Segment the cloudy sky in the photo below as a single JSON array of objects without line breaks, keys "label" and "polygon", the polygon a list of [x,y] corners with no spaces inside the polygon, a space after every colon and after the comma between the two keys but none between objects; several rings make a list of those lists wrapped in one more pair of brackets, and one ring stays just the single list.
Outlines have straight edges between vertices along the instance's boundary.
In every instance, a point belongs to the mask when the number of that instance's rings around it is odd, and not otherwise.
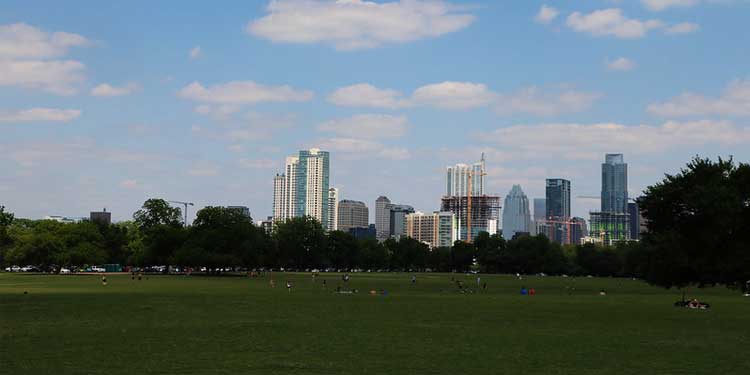
[{"label": "cloudy sky", "polygon": [[[247,205],[257,219],[271,214],[273,175],[282,168],[284,157],[304,148],[318,147],[331,151],[331,180],[343,199],[363,200],[371,207],[379,194],[424,211],[437,210],[444,187],[444,166],[476,160],[486,153],[488,192],[504,195],[518,182],[531,198],[544,196],[544,178],[561,177],[572,180],[574,196],[600,194],[600,163],[605,152],[623,152],[629,165],[631,196],[679,168],[692,156],[733,156],[740,161],[750,161],[750,38],[747,26],[750,4],[747,0],[431,1],[407,0],[273,0],[205,2],[163,1],[48,1],[4,0],[0,10],[0,202],[21,217],[38,218],[48,215],[86,216],[89,211],[107,207],[117,220],[126,220],[149,197],[194,201],[198,205]],[[586,217],[598,201],[574,198],[574,214]]]}]

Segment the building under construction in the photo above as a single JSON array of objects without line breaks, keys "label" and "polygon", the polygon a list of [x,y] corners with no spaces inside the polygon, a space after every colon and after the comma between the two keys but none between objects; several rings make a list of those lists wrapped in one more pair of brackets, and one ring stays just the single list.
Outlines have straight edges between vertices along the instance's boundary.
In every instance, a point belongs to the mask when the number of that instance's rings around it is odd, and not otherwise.
[{"label": "building under construction", "polygon": [[[497,233],[499,217],[501,208],[500,197],[494,196],[480,195],[482,196],[471,196],[471,238],[472,242],[480,232],[487,232],[491,234]],[[458,239],[464,241],[468,239],[468,231],[467,213],[469,210],[469,197],[465,196],[444,196],[441,201],[441,211],[454,213],[457,219],[458,233]]]},{"label": "building under construction", "polygon": [[565,218],[551,217],[544,220],[538,221],[536,225],[537,234],[544,235],[552,241],[564,245],[571,244],[576,245],[582,243],[582,241],[588,234],[587,227],[585,219],[577,217],[571,218]]}]

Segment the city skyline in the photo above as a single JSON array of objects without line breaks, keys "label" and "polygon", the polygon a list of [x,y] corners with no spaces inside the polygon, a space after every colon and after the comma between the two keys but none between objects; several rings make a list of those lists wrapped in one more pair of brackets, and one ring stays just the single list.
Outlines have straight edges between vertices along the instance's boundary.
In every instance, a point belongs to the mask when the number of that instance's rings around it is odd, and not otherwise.
[{"label": "city skyline", "polygon": [[[571,216],[589,218],[588,212],[600,210],[600,200],[577,197],[600,195],[600,161],[605,153],[625,153],[629,165],[628,192],[633,197],[668,173],[675,173],[694,155],[750,160],[750,50],[735,46],[733,35],[745,35],[748,1],[690,1],[678,6],[647,7],[651,1],[529,1],[512,3],[483,1],[312,1],[301,11],[309,22],[301,23],[287,11],[292,1],[228,1],[221,5],[176,3],[159,7],[141,0],[95,7],[84,1],[41,1],[30,7],[27,1],[7,0],[0,21],[0,165],[0,203],[20,217],[38,219],[50,215],[86,216],[89,211],[107,206],[114,221],[128,220],[148,197],[193,202],[188,220],[203,206],[247,205],[256,221],[272,215],[273,174],[283,171],[287,154],[316,147],[331,152],[331,185],[339,189],[341,199],[364,201],[370,208],[380,194],[430,213],[445,191],[445,166],[476,161],[484,152],[487,166],[485,193],[502,197],[515,184],[521,185],[529,199],[545,197],[545,178],[560,177],[571,181]],[[137,27],[125,23],[137,18]]]}]

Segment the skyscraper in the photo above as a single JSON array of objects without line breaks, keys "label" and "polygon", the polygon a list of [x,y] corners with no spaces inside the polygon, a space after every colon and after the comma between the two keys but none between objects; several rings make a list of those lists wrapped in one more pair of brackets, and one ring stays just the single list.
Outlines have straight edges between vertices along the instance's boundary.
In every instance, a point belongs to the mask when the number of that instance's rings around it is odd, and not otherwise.
[{"label": "skyscraper", "polygon": [[406,235],[406,215],[410,214],[415,212],[414,207],[407,205],[391,205],[390,208],[389,229],[390,237],[396,239],[400,239],[401,237]]},{"label": "skyscraper", "polygon": [[502,234],[504,239],[511,240],[516,233],[531,233],[532,229],[531,216],[529,210],[529,202],[527,197],[522,190],[520,185],[514,185],[504,201],[503,214]]},{"label": "skyscraper", "polygon": [[570,205],[571,185],[569,180],[557,178],[559,179],[546,179],[546,218],[551,218],[568,219],[571,215]]},{"label": "skyscraper", "polygon": [[463,164],[458,164],[446,168],[447,175],[446,182],[446,196],[467,196],[469,182],[469,172],[472,171],[472,195],[477,196],[484,195],[484,183],[485,165],[484,154],[483,153],[480,161],[471,165]]},{"label": "skyscraper", "polygon": [[346,200],[340,200],[339,205],[338,230],[348,233],[351,228],[367,228],[369,225],[369,211],[365,203],[360,201]]},{"label": "skyscraper", "polygon": [[329,188],[328,195],[328,221],[327,230],[332,231],[339,230],[338,225],[339,202],[338,197],[338,188]]},{"label": "skyscraper", "polygon": [[452,212],[435,212],[431,214],[426,214],[419,212],[406,215],[407,224],[406,235],[419,241],[428,244],[431,248],[442,247],[451,247],[457,238],[457,224],[455,216]]},{"label": "skyscraper", "polygon": [[627,179],[628,181],[627,167],[622,154],[605,154],[605,162],[601,165],[602,171],[601,208],[601,212],[618,213],[624,213],[628,212],[627,208],[628,202]]},{"label": "skyscraper", "polygon": [[390,208],[391,202],[386,196],[381,196],[376,199],[375,206],[376,212],[375,214],[376,236],[379,241],[383,241],[389,238],[390,234],[389,227],[390,229]]},{"label": "skyscraper", "polygon": [[298,156],[291,156],[286,159],[285,173],[274,177],[274,221],[282,221],[294,217],[309,216],[315,218],[323,225],[328,228],[330,223],[328,198],[329,190],[329,153],[318,149],[300,150]]},{"label": "skyscraper", "polygon": [[604,245],[611,245],[619,241],[626,241],[631,239],[631,218],[628,208],[627,175],[627,167],[622,154],[605,154],[605,162],[601,165],[602,179],[601,202],[601,212],[590,212],[591,237],[598,238]]},{"label": "skyscraper", "polygon": [[546,215],[546,199],[544,198],[534,198],[533,201],[534,211],[533,213],[534,217],[534,221],[541,221],[545,219]]},{"label": "skyscraper", "polygon": [[630,236],[630,240],[640,240],[641,224],[641,215],[638,203],[634,202],[628,202],[628,208]]}]

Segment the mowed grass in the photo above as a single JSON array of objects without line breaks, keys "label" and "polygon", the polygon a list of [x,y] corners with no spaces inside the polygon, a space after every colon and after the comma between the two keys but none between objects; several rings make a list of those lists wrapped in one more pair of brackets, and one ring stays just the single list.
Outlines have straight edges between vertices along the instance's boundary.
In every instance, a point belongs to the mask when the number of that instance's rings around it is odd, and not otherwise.
[{"label": "mowed grass", "polygon": [[[314,283],[309,274],[274,274],[264,278],[157,276],[135,282],[125,275],[109,275],[107,287],[95,276],[0,274],[0,374],[138,374],[167,373],[196,374],[521,374],[750,374],[750,299],[724,288],[696,289],[689,293],[713,304],[710,312],[672,308],[682,292],[651,287],[639,281],[622,279],[527,277],[520,281],[513,276],[480,275],[489,287],[474,294],[459,294],[450,279],[455,277],[476,290],[475,276],[443,274],[417,274],[417,285],[410,285],[411,274],[352,274],[351,287],[361,291],[355,295],[333,294],[341,275],[324,273]],[[517,292],[521,285],[535,288],[538,295],[523,297]],[[388,295],[369,296],[369,289],[387,290]],[[284,285],[287,279],[295,286],[289,294]],[[606,289],[607,296],[598,296],[599,289]],[[328,289],[324,291],[321,280],[327,279]],[[269,287],[270,278],[276,281],[276,288]]]}]

